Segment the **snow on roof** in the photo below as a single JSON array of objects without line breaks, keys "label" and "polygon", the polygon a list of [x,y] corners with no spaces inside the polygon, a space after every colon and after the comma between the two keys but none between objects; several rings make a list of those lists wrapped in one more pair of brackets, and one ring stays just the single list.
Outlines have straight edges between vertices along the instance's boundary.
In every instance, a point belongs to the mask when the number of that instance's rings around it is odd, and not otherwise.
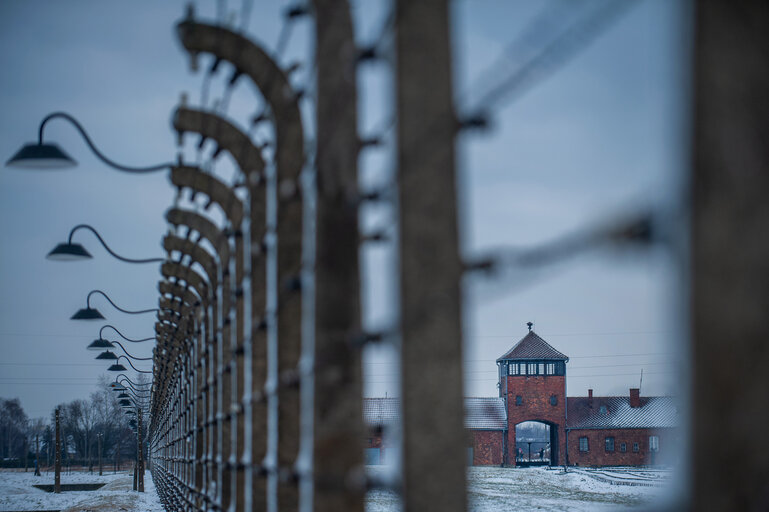
[{"label": "snow on roof", "polygon": [[505,354],[496,361],[514,359],[535,359],[539,360],[546,359],[551,359],[568,361],[568,357],[554,348],[550,345],[533,331],[529,331],[525,337],[523,338]]},{"label": "snow on roof", "polygon": [[[479,430],[505,430],[507,426],[504,398],[492,397],[466,397],[464,401],[465,405],[465,428]],[[363,407],[364,422],[369,426],[386,425],[398,421],[400,413],[400,398],[364,398]]]},{"label": "snow on roof", "polygon": [[[593,403],[591,409],[588,397],[571,397],[567,398],[568,428],[574,429],[579,428],[658,428],[675,427],[679,425],[680,419],[676,400],[672,397],[640,397],[641,407],[631,408],[629,397],[593,397]],[[605,412],[602,412],[601,406],[605,406]]]}]

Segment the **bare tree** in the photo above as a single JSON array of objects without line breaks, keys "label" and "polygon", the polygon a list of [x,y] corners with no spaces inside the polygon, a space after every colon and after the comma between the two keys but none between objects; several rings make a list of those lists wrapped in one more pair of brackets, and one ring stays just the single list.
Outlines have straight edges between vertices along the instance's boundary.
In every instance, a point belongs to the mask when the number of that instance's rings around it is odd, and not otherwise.
[{"label": "bare tree", "polygon": [[22,407],[18,398],[12,399],[4,399],[0,398],[0,440],[2,440],[2,449],[0,450],[4,459],[15,459],[19,462],[24,455],[26,447],[26,435],[28,418]]}]

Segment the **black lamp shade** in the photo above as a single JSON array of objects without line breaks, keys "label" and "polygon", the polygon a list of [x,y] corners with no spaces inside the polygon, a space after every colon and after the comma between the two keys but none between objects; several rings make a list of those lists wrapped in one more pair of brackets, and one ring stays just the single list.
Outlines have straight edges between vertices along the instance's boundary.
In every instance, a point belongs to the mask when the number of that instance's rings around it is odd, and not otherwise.
[{"label": "black lamp shade", "polygon": [[78,310],[70,319],[77,320],[103,320],[106,318],[95,308],[91,308],[87,307]]},{"label": "black lamp shade", "polygon": [[126,367],[125,367],[121,364],[117,363],[119,364],[114,364],[112,365],[107,369],[108,371],[117,372],[127,371]]},{"label": "black lamp shade", "polygon": [[112,390],[114,391],[118,391],[123,392],[121,391],[126,391],[127,388],[123,387],[124,386],[117,384],[119,385],[111,385]]},{"label": "black lamp shade", "polygon": [[117,360],[118,358],[114,353],[108,350],[106,350],[98,355],[95,359],[100,360]]},{"label": "black lamp shade", "polygon": [[121,406],[129,406],[131,405],[131,401],[128,399],[123,399],[119,401],[119,402]]},{"label": "black lamp shade", "polygon": [[90,344],[87,347],[88,350],[107,350],[113,348],[113,344],[107,340],[102,338],[100,338],[95,340]]},{"label": "black lamp shade", "polygon": [[77,261],[87,259],[91,259],[92,257],[88,251],[80,244],[74,243],[59,243],[54,249],[50,251],[46,257],[47,259],[55,261]]},{"label": "black lamp shade", "polygon": [[121,393],[117,398],[122,400],[123,399],[130,399],[130,396],[126,393]]},{"label": "black lamp shade", "polygon": [[60,169],[73,167],[77,165],[77,162],[63,151],[58,145],[52,144],[34,144],[30,143],[25,145],[6,162],[6,166],[11,167],[30,169]]}]

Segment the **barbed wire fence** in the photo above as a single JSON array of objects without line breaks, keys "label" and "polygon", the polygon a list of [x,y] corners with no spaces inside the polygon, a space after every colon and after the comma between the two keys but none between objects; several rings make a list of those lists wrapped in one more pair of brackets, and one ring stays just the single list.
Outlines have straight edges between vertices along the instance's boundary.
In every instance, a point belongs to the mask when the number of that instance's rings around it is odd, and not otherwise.
[{"label": "barbed wire fence", "polygon": [[[243,2],[240,30],[225,22],[226,3],[220,4],[217,24],[198,21],[191,7],[176,29],[194,70],[202,53],[213,58],[203,78],[199,108],[182,101],[172,119],[182,148],[185,138],[197,137],[197,162],[186,164],[181,152],[169,176],[179,195],[166,217],[170,227],[163,244],[169,259],[163,264],[148,439],[148,459],[162,503],[169,510],[363,511],[367,489],[383,485],[399,493],[406,510],[466,511],[462,350],[462,281],[465,274],[557,261],[606,241],[650,241],[650,218],[635,218],[543,247],[464,259],[459,248],[454,140],[462,129],[484,127],[488,109],[512,90],[527,88],[554,70],[615,19],[623,9],[600,8],[566,28],[550,45],[497,82],[468,116],[456,113],[452,82],[448,1],[396,1],[379,35],[368,48],[357,48],[347,0],[313,0],[311,5],[293,5],[283,13],[276,52],[271,53],[245,35],[252,4]],[[394,480],[374,481],[364,472],[361,350],[367,343],[392,342],[400,354],[402,404],[401,473]],[[399,324],[387,333],[364,332],[361,323],[359,251],[361,244],[385,238],[360,234],[358,209],[369,201],[388,201],[397,212],[396,242],[400,271]],[[383,134],[363,139],[358,131],[356,72],[361,63],[378,59],[394,65],[396,110],[381,132],[397,127],[396,182],[382,190],[361,192],[358,182],[358,153],[378,143]],[[311,16],[315,19],[315,53],[309,79],[315,79],[313,141],[299,103],[310,94],[293,86],[279,60],[297,19]],[[226,117],[232,87],[248,79],[263,103],[247,128]],[[222,99],[208,107],[210,80],[226,66],[232,69]],[[226,153],[239,171],[231,184],[213,175],[213,163]],[[256,126],[270,123],[274,140],[256,142]],[[202,150],[209,141],[214,149],[205,163]]]}]

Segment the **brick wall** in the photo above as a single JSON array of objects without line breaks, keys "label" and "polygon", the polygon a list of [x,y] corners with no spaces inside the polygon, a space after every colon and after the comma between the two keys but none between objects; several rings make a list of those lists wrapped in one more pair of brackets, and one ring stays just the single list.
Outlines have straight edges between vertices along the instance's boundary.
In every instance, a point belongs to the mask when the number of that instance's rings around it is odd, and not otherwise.
[{"label": "brick wall", "polygon": [[[568,431],[569,455],[569,463],[573,465],[588,466],[641,465],[657,464],[668,465],[674,463],[680,450],[680,438],[678,429],[588,429],[578,430]],[[652,455],[649,449],[649,438],[652,434],[659,437],[659,451]],[[580,437],[586,437],[588,441],[588,451],[582,453],[579,449]],[[606,437],[614,437],[614,452],[607,452],[605,441]],[[639,449],[638,453],[633,451],[633,443],[638,443]],[[621,443],[626,443],[626,452],[621,452]]]},{"label": "brick wall", "polygon": [[[566,403],[565,390],[565,376],[506,376],[507,394],[508,429],[508,465],[515,465],[515,425],[525,421],[543,421],[551,424],[551,429],[555,427],[558,440],[558,459],[554,463],[563,464],[566,451],[565,434]],[[550,399],[552,395],[556,396],[557,402],[555,406],[551,404]],[[519,394],[522,399],[521,405],[516,405],[516,398]],[[501,386],[504,394],[505,381]]]},{"label": "brick wall", "polygon": [[473,465],[501,465],[503,462],[503,455],[504,451],[503,446],[504,431],[478,430],[470,431],[473,453]]}]

